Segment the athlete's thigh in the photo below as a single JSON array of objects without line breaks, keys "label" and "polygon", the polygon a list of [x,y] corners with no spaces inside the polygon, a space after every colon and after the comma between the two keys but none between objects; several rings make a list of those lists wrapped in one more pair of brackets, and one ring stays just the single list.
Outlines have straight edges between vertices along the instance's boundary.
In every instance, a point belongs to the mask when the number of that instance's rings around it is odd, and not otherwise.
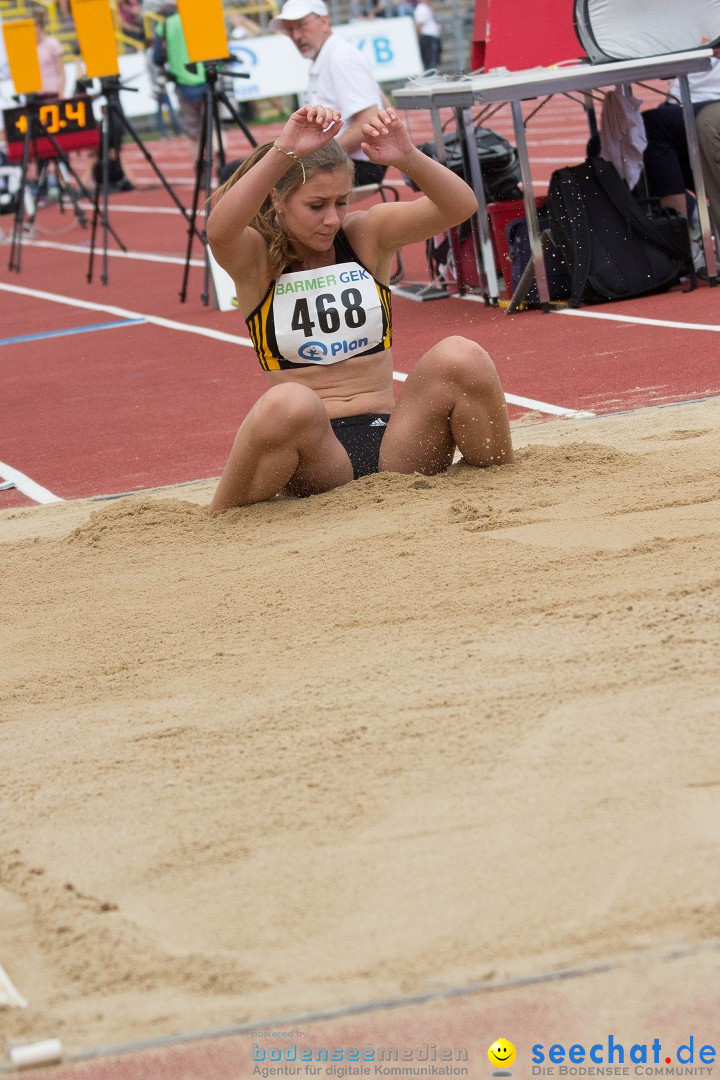
[{"label": "athlete's thigh", "polygon": [[286,487],[287,494],[301,497],[326,491],[349,482],[354,478],[353,468],[346,451],[335,436],[328,419],[316,436],[300,445],[298,467]]},{"label": "athlete's thigh", "polygon": [[430,415],[422,409],[408,409],[399,411],[396,406],[387,427],[380,449],[379,470],[404,473],[417,472],[430,476],[443,471],[452,463],[455,447],[447,416]]},{"label": "athlete's thigh", "polygon": [[422,357],[402,387],[382,442],[380,453],[380,471],[419,472],[431,475],[444,470],[451,464],[455,448],[449,420],[454,403],[454,387],[446,372],[440,347],[435,347]]}]

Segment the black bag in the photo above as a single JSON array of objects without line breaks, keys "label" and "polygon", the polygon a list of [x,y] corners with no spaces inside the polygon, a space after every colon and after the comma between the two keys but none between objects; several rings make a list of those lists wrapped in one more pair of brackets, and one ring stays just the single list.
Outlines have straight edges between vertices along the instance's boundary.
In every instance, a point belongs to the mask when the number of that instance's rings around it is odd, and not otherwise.
[{"label": "black bag", "polygon": [[[524,216],[507,223],[505,234],[508,253],[511,265],[511,289],[514,294],[521,276],[531,259],[531,250],[527,220]],[[570,278],[562,256],[551,240],[544,249],[544,259],[550,301],[566,300],[570,295]],[[550,213],[544,208],[538,211],[538,221],[540,233],[550,229]],[[535,282],[522,300],[528,305],[539,304],[539,296]]]},{"label": "black bag", "polygon": [[[486,203],[522,198],[522,192],[518,185],[521,178],[520,168],[516,150],[511,143],[493,130],[477,126],[475,130],[475,139],[482,176]],[[461,145],[457,133],[453,132],[443,136],[447,167],[456,174],[468,180],[463,165]],[[437,160],[437,149],[434,142],[425,142],[417,148],[433,160]],[[408,183],[415,191],[420,189],[409,179]]]},{"label": "black bag", "polygon": [[598,303],[647,295],[667,290],[684,275],[689,275],[693,288],[696,284],[686,218],[651,201],[645,205],[636,200],[611,163],[598,157],[587,159],[583,164],[557,170],[551,176],[545,207],[549,214],[553,239],[560,250],[571,279],[570,306],[576,307],[583,303]]}]

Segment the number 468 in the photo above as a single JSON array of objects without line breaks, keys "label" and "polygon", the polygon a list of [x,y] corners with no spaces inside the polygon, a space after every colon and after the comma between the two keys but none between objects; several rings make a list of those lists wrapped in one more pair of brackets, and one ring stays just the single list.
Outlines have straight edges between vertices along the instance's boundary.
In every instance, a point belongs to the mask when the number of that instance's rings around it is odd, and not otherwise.
[{"label": "number 468", "polygon": [[[320,293],[315,300],[315,310],[317,325],[324,334],[334,334],[341,326],[341,316],[336,305],[335,295],[331,293]],[[366,322],[366,313],[362,306],[362,293],[357,289],[352,288],[341,291],[340,297],[345,324],[351,329],[357,329]],[[291,323],[292,330],[301,330],[305,337],[311,337],[316,324],[311,318],[309,304],[307,298],[298,298],[295,303]]]}]

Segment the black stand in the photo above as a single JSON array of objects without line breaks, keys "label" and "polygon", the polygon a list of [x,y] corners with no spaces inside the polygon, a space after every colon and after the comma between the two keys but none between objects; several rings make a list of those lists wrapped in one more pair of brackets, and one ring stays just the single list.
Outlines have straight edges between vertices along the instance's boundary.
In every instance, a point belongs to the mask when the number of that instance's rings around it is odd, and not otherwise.
[{"label": "black stand", "polygon": [[[9,264],[9,269],[20,272],[22,259],[22,240],[25,221],[25,199],[31,155],[36,160],[38,188],[47,177],[50,164],[54,162],[60,194],[60,207],[63,211],[63,194],[67,195],[72,201],[78,221],[83,228],[87,226],[87,221],[80,205],[77,191],[65,184],[58,167],[59,162],[74,180],[80,193],[91,199],[91,194],[85,187],[70,163],[69,159],[54,136],[40,120],[39,113],[42,102],[27,102],[23,108],[26,112],[27,124],[24,136],[20,186],[18,194],[18,203],[14,219]],[[40,137],[48,139],[53,149],[54,158],[38,158],[37,141]],[[31,220],[33,220],[38,207],[34,205]]]},{"label": "black stand", "polygon": [[[514,314],[523,303],[535,280],[535,271],[534,262],[532,255],[525,267],[513,293],[509,304],[506,310],[507,315]],[[544,253],[552,238],[549,230],[543,230],[541,234],[541,246]],[[547,313],[550,309],[549,304],[540,304],[541,309]]]},{"label": "black stand", "polygon": [[[134,88],[122,87],[117,76],[101,79],[101,94],[105,99],[103,109],[100,177],[95,187],[89,261],[86,281],[92,282],[97,225],[99,217],[103,228],[103,258],[101,280],[103,284],[108,284],[107,232],[111,233],[122,251],[128,251],[109,224],[108,213],[110,132],[112,127],[119,132],[118,123],[128,133],[140,150],[184,218],[190,223],[188,212],[147,149],[125,114],[119,99],[120,89],[126,89],[136,92]],[[100,214],[100,198],[102,194],[102,214]]]},{"label": "black stand", "polygon": [[[87,228],[87,219],[80,203],[80,197],[83,190],[74,187],[68,182],[65,172],[70,169],[70,165],[58,158],[42,160],[38,173],[38,181],[39,197],[42,198],[43,188],[48,195],[52,193],[54,187],[57,191],[57,201],[61,214],[65,212],[65,199],[69,199],[73,206],[78,222],[82,228]],[[78,180],[77,175],[73,174],[75,179]]]},{"label": "black stand", "polygon": [[[218,86],[218,61],[204,63],[207,83],[204,104],[203,126],[196,165],[193,201],[189,222],[188,242],[180,295],[181,302],[185,302],[193,239],[197,234],[202,242],[205,259],[203,292],[200,297],[206,306],[209,302],[210,265],[205,227],[199,234],[196,224],[200,191],[204,190],[205,204],[210,200],[212,192],[213,131],[216,135],[218,147],[218,165],[221,170],[226,161],[222,138],[219,110],[220,102],[224,105],[253,148],[258,144],[226,94]],[[233,72],[233,77],[250,77],[249,75]]]}]

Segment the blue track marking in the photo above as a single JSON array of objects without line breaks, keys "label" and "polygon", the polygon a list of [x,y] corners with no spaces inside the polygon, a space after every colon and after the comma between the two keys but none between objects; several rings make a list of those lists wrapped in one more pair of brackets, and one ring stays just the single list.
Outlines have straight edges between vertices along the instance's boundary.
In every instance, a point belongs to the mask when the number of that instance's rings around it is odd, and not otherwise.
[{"label": "blue track marking", "polygon": [[0,346],[27,342],[72,335],[77,334],[118,328],[145,323],[146,318],[137,318],[108,323],[96,324],[85,326],[16,337],[0,339]]}]

